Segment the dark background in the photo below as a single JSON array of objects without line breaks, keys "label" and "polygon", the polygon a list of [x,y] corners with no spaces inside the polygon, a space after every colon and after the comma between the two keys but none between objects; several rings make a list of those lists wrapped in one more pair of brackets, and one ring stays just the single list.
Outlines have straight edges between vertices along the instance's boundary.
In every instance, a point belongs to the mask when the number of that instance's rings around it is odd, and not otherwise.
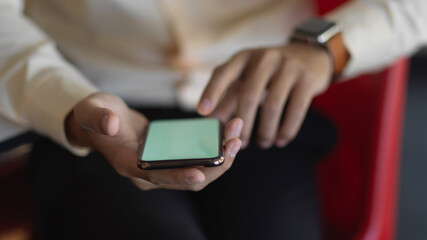
[{"label": "dark background", "polygon": [[424,51],[414,57],[411,63],[406,109],[406,115],[404,131],[403,149],[401,161],[401,174],[398,225],[398,240],[404,240],[408,239],[415,240],[423,240],[427,239],[427,51]]}]

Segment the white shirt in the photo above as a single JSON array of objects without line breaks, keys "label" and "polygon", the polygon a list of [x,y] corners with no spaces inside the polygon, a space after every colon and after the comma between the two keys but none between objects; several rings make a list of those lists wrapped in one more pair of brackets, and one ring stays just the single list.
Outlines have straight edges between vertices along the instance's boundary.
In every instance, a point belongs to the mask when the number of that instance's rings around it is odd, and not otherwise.
[{"label": "white shirt", "polygon": [[[82,0],[78,1],[60,0],[48,0],[26,1],[25,15],[23,14],[24,2],[16,0],[0,0],[0,115],[12,122],[32,129],[51,138],[78,154],[83,152],[70,146],[66,139],[63,127],[64,118],[77,102],[99,89],[118,94],[134,106],[166,106],[177,105],[186,109],[194,109],[198,99],[213,67],[243,48],[283,44],[294,27],[313,13],[309,0],[159,0]],[[393,61],[396,57],[410,53],[427,40],[427,0],[367,0],[351,2],[328,16],[344,26],[344,41],[352,57],[344,72],[344,76],[351,76],[361,72],[378,69]]]}]

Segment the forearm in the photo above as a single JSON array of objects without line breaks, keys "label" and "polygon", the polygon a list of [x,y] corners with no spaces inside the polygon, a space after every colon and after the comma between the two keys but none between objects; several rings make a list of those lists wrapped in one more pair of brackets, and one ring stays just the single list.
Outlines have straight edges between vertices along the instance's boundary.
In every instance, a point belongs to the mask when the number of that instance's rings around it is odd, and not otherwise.
[{"label": "forearm", "polygon": [[358,0],[349,2],[331,13],[327,14],[326,18],[336,22],[343,27],[342,37],[343,43],[349,55],[348,61],[343,69],[343,77],[350,77],[365,72],[378,70],[388,65],[400,57],[410,55],[427,42],[427,1],[423,0],[384,0],[372,1],[366,0]]},{"label": "forearm", "polygon": [[15,1],[0,1],[0,97],[0,115],[19,125],[26,126],[52,139],[73,150],[66,139],[63,124],[66,116],[77,102],[94,92],[96,88],[85,79],[75,68],[65,61],[57,51],[52,41],[28,19],[20,11],[17,5],[7,3]]}]

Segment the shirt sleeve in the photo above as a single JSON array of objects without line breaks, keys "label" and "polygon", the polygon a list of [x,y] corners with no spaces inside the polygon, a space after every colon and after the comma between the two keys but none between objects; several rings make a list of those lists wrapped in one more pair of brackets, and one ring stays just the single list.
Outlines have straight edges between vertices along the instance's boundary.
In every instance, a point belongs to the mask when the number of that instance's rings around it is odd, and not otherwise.
[{"label": "shirt sleeve", "polygon": [[351,77],[363,72],[379,70],[391,63],[398,58],[412,54],[427,43],[427,0],[355,0],[349,2],[330,13],[325,17],[340,24],[343,28],[343,37],[344,43],[351,56],[350,60],[343,72],[343,77]]},{"label": "shirt sleeve", "polygon": [[0,0],[0,116],[18,125],[30,128],[43,135],[47,136],[76,154],[81,155],[87,154],[89,149],[74,147],[67,140],[64,129],[64,119],[78,101],[97,91],[96,87],[92,84],[59,54],[52,40],[22,14],[23,2],[15,0]]}]

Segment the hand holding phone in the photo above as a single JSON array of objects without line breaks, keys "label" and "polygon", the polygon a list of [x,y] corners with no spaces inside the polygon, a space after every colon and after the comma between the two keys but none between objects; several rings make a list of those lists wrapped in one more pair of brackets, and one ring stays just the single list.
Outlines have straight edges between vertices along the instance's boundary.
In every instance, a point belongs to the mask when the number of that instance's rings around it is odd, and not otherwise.
[{"label": "hand holding phone", "polygon": [[223,151],[224,163],[217,167],[189,167],[169,169],[149,170],[145,170],[139,169],[141,177],[139,178],[131,178],[132,182],[139,188],[145,190],[157,188],[163,188],[181,190],[186,190],[199,191],[226,172],[232,165],[236,155],[240,148],[241,144],[239,137],[242,130],[243,123],[241,119],[235,118],[228,122],[223,132]]},{"label": "hand holding phone", "polygon": [[234,158],[238,151],[241,145],[239,138],[243,123],[241,119],[234,119],[228,122],[223,133],[224,151],[223,149],[224,164],[218,167],[212,168],[189,167],[172,169],[152,170],[141,170],[137,165],[138,154],[141,148],[141,140],[147,133],[149,122],[142,113],[136,111],[130,108],[118,97],[112,94],[99,92],[91,95],[77,103],[67,116],[64,126],[66,130],[69,141],[77,146],[87,146],[102,153],[117,173],[129,179],[141,190],[149,190],[159,188],[163,188],[179,190],[189,190],[196,191],[202,189],[221,175],[232,165]]},{"label": "hand holding phone", "polygon": [[152,121],[149,126],[146,138],[141,150],[140,158],[137,165],[142,169],[151,169],[174,168],[199,165],[208,167],[221,165],[224,161],[222,154],[223,147],[222,140],[222,124],[218,119],[210,118],[196,118],[192,119],[184,119],[162,120]]}]

